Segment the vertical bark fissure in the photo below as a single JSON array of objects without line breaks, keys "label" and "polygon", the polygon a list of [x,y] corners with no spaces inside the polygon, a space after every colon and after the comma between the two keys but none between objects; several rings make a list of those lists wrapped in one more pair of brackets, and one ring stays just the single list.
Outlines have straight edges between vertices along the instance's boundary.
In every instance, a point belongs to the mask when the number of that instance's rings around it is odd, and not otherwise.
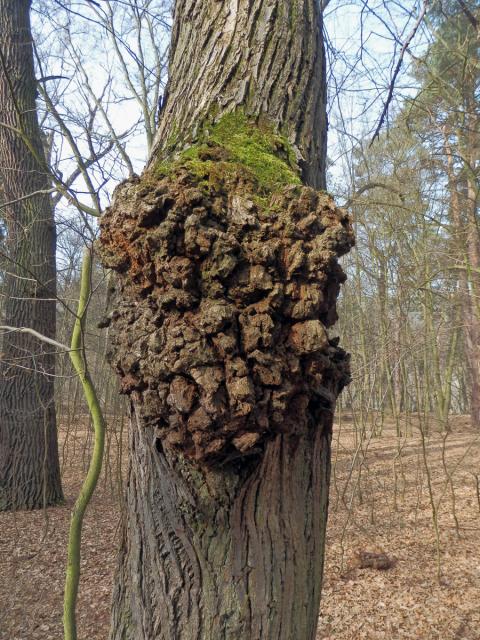
[{"label": "vertical bark fissure", "polygon": [[[145,490],[152,487],[151,481],[136,476],[134,491],[130,491],[129,514],[136,513],[136,520],[129,519],[129,538],[135,547],[124,556],[121,570],[127,573],[117,587],[133,584],[140,597],[122,604],[131,608],[134,617],[141,613],[142,628],[130,629],[131,617],[114,626],[113,638],[262,638],[314,638],[319,602],[314,603],[308,588],[319,582],[321,571],[321,543],[317,537],[319,526],[323,537],[327,494],[325,477],[319,483],[311,474],[326,471],[329,454],[325,433],[318,432],[313,458],[297,483],[291,487],[292,464],[305,463],[304,455],[291,457],[290,444],[282,435],[270,444],[262,461],[246,480],[229,473],[234,495],[231,505],[220,518],[224,526],[217,531],[209,530],[206,536],[197,534],[203,514],[199,510],[172,520],[172,515],[187,508],[178,493],[177,480],[169,484],[170,469],[165,465],[152,464],[158,473],[154,486],[164,486],[164,495],[155,497],[150,494],[151,504],[143,505]],[[135,428],[136,447],[151,451],[144,425],[138,422]],[[202,584],[201,571],[189,568],[191,539],[207,576]],[[299,531],[298,517],[305,521],[304,507],[305,491],[308,495],[311,512],[306,521],[307,531]],[[186,534],[173,551],[170,538],[176,529]],[[166,565],[151,561],[160,553],[169,559]],[[216,552],[220,547],[229,551],[218,560]],[[310,562],[313,581],[305,579]],[[307,537],[309,542],[316,541],[312,548],[304,549]],[[232,497],[232,491],[227,489],[221,498]],[[212,550],[212,535],[218,537]],[[324,487],[320,493],[316,489],[320,483]],[[154,522],[151,514],[158,514]],[[115,616],[122,613],[114,609]]]},{"label": "vertical bark fissure", "polygon": [[[56,273],[55,260],[56,236],[52,205],[49,193],[51,185],[48,175],[35,104],[36,88],[29,16],[30,2],[26,0],[0,0],[0,149],[0,172],[6,205],[1,212],[7,228],[4,321],[5,325],[30,328],[50,338],[55,338]],[[3,334],[0,370],[0,509],[37,508],[56,503],[62,499],[59,468],[54,397],[55,356],[53,349],[25,333],[12,332]]]},{"label": "vertical bark fissure", "polygon": [[170,154],[195,141],[199,127],[203,122],[213,120],[225,113],[241,107],[250,118],[261,118],[267,116],[277,129],[285,135],[296,150],[305,183],[317,188],[325,188],[326,126],[326,106],[325,69],[321,16],[315,0],[301,0],[290,4],[283,0],[256,0],[249,4],[240,1],[235,13],[235,28],[225,34],[231,3],[210,1],[198,3],[193,0],[178,0],[176,4],[170,63],[172,71],[166,92],[166,100],[153,146],[152,161],[162,154]]},{"label": "vertical bark fissure", "polygon": [[[348,357],[326,333],[336,319],[336,298],[344,276],[336,258],[350,249],[353,239],[349,219],[326,194],[314,190],[325,185],[325,70],[319,9],[316,0],[233,0],[228,2],[176,0],[169,82],[151,160],[143,176],[122,183],[103,219],[99,248],[104,264],[117,271],[117,310],[112,319],[112,361],[132,402],[130,471],[127,492],[127,516],[113,601],[111,640],[175,639],[182,640],[314,640],[319,608],[328,499],[331,428],[336,397],[348,380]],[[290,158],[293,146],[298,164]]]}]

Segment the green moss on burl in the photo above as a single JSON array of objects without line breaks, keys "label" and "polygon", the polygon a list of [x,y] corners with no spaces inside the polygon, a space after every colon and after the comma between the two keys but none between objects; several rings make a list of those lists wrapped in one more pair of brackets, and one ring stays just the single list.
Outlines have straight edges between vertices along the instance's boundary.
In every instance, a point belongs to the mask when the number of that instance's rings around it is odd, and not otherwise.
[{"label": "green moss on burl", "polygon": [[204,123],[198,142],[180,153],[174,161],[159,162],[154,169],[157,174],[168,175],[176,168],[184,166],[201,180],[205,180],[205,186],[212,185],[219,181],[243,175],[246,179],[253,180],[261,193],[270,193],[280,186],[291,184],[301,184],[298,167],[293,149],[286,139],[273,131],[272,127],[267,123],[252,124],[241,110],[224,115],[217,123]]}]

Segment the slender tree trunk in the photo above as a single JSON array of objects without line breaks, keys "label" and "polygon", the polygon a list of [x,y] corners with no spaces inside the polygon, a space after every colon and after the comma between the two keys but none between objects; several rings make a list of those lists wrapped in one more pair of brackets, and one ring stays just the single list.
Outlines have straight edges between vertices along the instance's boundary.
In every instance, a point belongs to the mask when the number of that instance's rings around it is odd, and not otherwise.
[{"label": "slender tree trunk", "polygon": [[[477,300],[480,293],[480,245],[477,221],[478,195],[471,181],[467,181],[467,194],[462,198],[454,168],[452,151],[444,130],[445,138],[445,151],[447,159],[447,173],[449,182],[450,200],[450,213],[455,234],[454,243],[456,256],[460,267],[458,280],[462,311],[466,361],[470,390],[470,410],[472,425],[478,427],[480,423],[480,311]],[[462,200],[464,205],[462,216]]]},{"label": "slender tree trunk", "polygon": [[[480,237],[477,214],[478,206],[478,192],[473,178],[470,174],[467,179],[466,209],[467,213],[467,257],[469,268],[469,298],[470,308],[468,316],[467,339],[467,348],[470,366],[471,386],[471,417],[473,426],[480,429],[480,295]],[[471,166],[475,168],[475,160],[471,157]]]},{"label": "slender tree trunk", "polygon": [[[55,338],[56,280],[55,256],[56,238],[52,206],[48,192],[50,186],[35,105],[36,87],[29,16],[30,2],[26,0],[0,0],[0,171],[5,203],[1,214],[7,228],[3,320],[5,325],[31,328],[49,337]],[[59,468],[54,397],[54,381],[55,365],[52,347],[46,346],[28,335],[11,332],[3,334],[0,374],[0,509],[24,508],[31,509],[57,503],[62,497]]]},{"label": "slender tree trunk", "polygon": [[115,640],[172,639],[186,640],[229,639],[313,640],[316,632],[321,586],[329,485],[331,428],[336,396],[348,380],[348,357],[325,332],[336,319],[335,304],[343,274],[335,258],[349,249],[353,241],[349,220],[328,195],[313,190],[324,185],[326,123],[324,58],[317,1],[313,0],[241,0],[229,2],[178,0],[176,4],[169,86],[153,154],[143,177],[123,182],[102,222],[100,249],[105,264],[119,273],[117,303],[112,319],[112,361],[131,400],[130,467],[127,492],[127,515],[114,594],[111,638]]}]

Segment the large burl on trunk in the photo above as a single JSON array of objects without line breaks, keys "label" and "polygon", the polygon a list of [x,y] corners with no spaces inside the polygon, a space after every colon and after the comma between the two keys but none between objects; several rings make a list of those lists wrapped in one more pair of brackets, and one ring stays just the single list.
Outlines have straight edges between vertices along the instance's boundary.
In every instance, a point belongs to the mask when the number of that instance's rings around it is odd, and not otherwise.
[{"label": "large burl on trunk", "polygon": [[348,380],[348,356],[326,332],[336,319],[335,303],[344,275],[336,260],[354,244],[349,219],[319,187],[323,186],[325,125],[323,52],[320,20],[315,0],[258,0],[226,2],[177,2],[168,94],[155,151],[144,174],[120,185],[101,225],[99,248],[104,264],[117,272],[115,308],[109,319],[112,327],[112,362],[131,401],[130,459],[126,519],[114,594],[111,638],[115,640],[268,640],[310,640],[315,637],[320,599],[329,478],[331,425],[337,395]]}]

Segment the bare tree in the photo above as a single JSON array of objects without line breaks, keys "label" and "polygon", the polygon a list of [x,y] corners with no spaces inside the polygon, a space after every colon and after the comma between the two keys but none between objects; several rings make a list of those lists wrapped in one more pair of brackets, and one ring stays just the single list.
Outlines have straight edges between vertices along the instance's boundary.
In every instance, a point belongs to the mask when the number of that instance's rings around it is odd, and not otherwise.
[{"label": "bare tree", "polygon": [[[7,230],[6,245],[6,266],[3,309],[5,325],[32,329],[49,338],[55,338],[56,320],[56,274],[55,257],[56,237],[51,196],[52,187],[37,117],[35,100],[37,88],[34,72],[29,0],[1,0],[0,5],[0,173],[3,190],[2,216]],[[54,394],[55,356],[54,347],[45,345],[30,334],[12,329],[2,335],[2,358],[0,376],[0,509],[24,508],[33,509],[57,503],[62,499],[58,457]]]},{"label": "bare tree", "polygon": [[348,218],[324,191],[326,146],[325,71],[321,18],[316,0],[235,3],[181,0],[176,3],[168,84],[158,132],[146,172],[118,187],[113,205],[102,220],[101,248],[104,264],[119,273],[117,300],[112,318],[113,358],[123,389],[132,400],[127,518],[114,597],[111,638],[237,638],[314,639],[316,631],[321,588],[330,463],[330,434],[336,396],[348,379],[348,358],[325,331],[336,320],[335,301],[343,275],[336,258],[351,247],[352,235]]}]

